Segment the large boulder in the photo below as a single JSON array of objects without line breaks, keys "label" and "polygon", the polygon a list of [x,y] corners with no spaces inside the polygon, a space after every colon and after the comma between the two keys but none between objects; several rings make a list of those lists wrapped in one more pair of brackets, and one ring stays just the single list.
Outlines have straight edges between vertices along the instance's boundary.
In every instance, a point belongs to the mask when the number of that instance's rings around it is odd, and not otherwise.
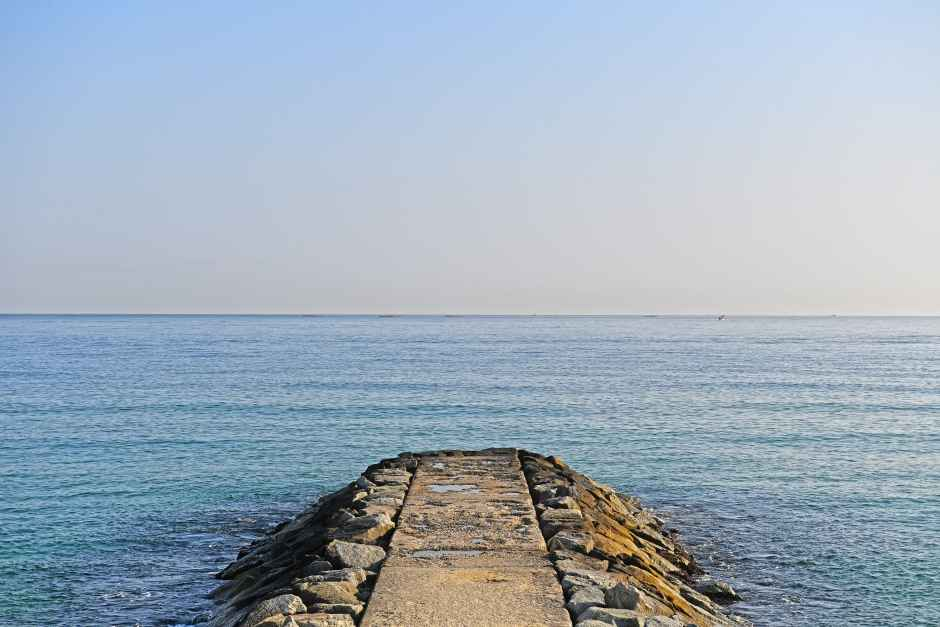
[{"label": "large boulder", "polygon": [[354,617],[358,617],[364,609],[364,605],[360,603],[340,604],[317,603],[311,605],[309,609],[314,613],[341,614],[346,614]]},{"label": "large boulder", "polygon": [[381,512],[379,513],[356,517],[346,522],[337,530],[331,534],[335,538],[353,542],[369,544],[377,542],[392,530],[395,526],[387,513]]},{"label": "large boulder", "polygon": [[259,627],[265,620],[274,616],[304,613],[307,609],[302,599],[294,594],[282,594],[260,602],[246,617],[240,627]]},{"label": "large boulder", "polygon": [[333,582],[310,582],[302,580],[293,586],[293,590],[304,602],[308,606],[318,603],[339,604],[356,604],[360,602],[357,596],[357,587],[355,583],[345,581]]},{"label": "large boulder", "polygon": [[344,614],[310,613],[305,614],[299,614],[291,616],[283,623],[282,627],[355,627],[355,621],[350,615]]},{"label": "large boulder", "polygon": [[333,564],[342,568],[348,568],[355,567],[373,571],[385,559],[386,553],[381,547],[337,540],[333,540],[326,548],[326,555]]},{"label": "large boulder", "polygon": [[614,608],[641,611],[649,607],[644,594],[634,586],[620,582],[605,591],[605,602],[609,607]]},{"label": "large boulder", "polygon": [[578,624],[590,620],[594,620],[618,627],[645,627],[645,621],[642,615],[632,610],[598,607],[590,607],[577,618]]},{"label": "large boulder", "polygon": [[566,607],[574,616],[578,616],[592,606],[601,606],[605,604],[605,593],[603,589],[597,586],[586,586],[577,590],[569,598]]},{"label": "large boulder", "polygon": [[594,542],[592,534],[584,531],[570,530],[565,529],[560,531],[550,538],[548,545],[549,550],[568,550],[588,554],[594,549]]},{"label": "large boulder", "polygon": [[698,583],[694,588],[699,592],[719,603],[728,604],[741,600],[741,598],[730,584],[720,581],[712,579],[707,579]]}]

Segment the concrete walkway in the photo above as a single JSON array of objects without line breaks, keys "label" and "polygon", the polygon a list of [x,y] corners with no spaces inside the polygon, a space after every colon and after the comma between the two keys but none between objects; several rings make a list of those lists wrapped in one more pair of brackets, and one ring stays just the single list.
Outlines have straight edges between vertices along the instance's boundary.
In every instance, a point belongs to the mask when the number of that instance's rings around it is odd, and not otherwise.
[{"label": "concrete walkway", "polygon": [[383,566],[361,623],[364,627],[393,626],[532,626],[536,625],[571,626],[562,591],[548,555],[515,450],[494,450],[460,456],[444,454],[422,457],[407,496]]}]

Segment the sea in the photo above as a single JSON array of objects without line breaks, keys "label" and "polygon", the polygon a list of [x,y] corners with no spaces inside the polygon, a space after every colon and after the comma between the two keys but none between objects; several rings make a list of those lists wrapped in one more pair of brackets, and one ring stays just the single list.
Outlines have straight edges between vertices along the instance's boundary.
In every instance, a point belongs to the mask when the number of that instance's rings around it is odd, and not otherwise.
[{"label": "sea", "polygon": [[403,451],[510,446],[563,457],[574,468],[634,496],[665,518],[709,572],[731,583],[745,599],[734,608],[759,626],[940,625],[940,317],[507,316],[318,316],[0,315],[0,625],[187,625],[204,623],[212,613],[213,574],[234,558],[237,549],[321,495],[353,480],[366,465]]}]

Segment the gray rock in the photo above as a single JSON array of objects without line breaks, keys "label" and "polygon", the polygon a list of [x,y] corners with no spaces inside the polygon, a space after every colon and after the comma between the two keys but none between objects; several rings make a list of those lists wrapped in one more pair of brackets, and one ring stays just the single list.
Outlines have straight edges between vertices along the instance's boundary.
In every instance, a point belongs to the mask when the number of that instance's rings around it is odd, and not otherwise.
[{"label": "gray rock", "polygon": [[608,623],[592,619],[592,620],[581,621],[576,623],[576,627],[609,627],[611,623]]},{"label": "gray rock", "polygon": [[246,617],[240,627],[258,627],[264,620],[273,616],[303,613],[307,611],[305,604],[301,598],[292,594],[283,594],[260,602],[254,608]]},{"label": "gray rock", "polygon": [[653,616],[645,618],[645,627],[686,627],[684,622],[675,618],[662,616]]},{"label": "gray rock", "polygon": [[387,513],[380,513],[357,517],[347,522],[339,529],[331,534],[334,538],[361,543],[373,543],[378,541],[395,527]]},{"label": "gray rock", "polygon": [[332,582],[348,582],[357,585],[365,581],[368,575],[367,571],[361,568],[343,568],[341,569],[333,569],[324,571],[304,578],[300,581],[311,583]]},{"label": "gray rock", "polygon": [[287,618],[285,615],[279,613],[268,617],[264,619],[260,622],[255,625],[255,627],[280,627],[285,622]]},{"label": "gray rock", "polygon": [[329,561],[323,560],[316,560],[309,563],[303,567],[302,573],[304,576],[315,575],[333,569],[333,565]]},{"label": "gray rock", "polygon": [[557,494],[556,486],[547,483],[545,484],[539,484],[532,488],[532,492],[534,493],[534,499],[537,504],[551,498],[554,498]]},{"label": "gray rock", "polygon": [[357,567],[369,570],[375,569],[385,558],[386,552],[380,547],[337,540],[333,540],[326,548],[326,555],[334,564],[343,568]]},{"label": "gray rock", "polygon": [[547,507],[555,509],[563,509],[580,511],[580,507],[575,499],[569,496],[561,496],[545,500],[544,503]]},{"label": "gray rock", "polygon": [[594,543],[592,535],[588,532],[571,530],[562,530],[557,533],[549,540],[548,545],[549,550],[569,550],[588,554],[594,549]]},{"label": "gray rock", "polygon": [[617,580],[609,576],[605,572],[586,570],[574,570],[566,574],[562,579],[561,585],[565,593],[570,595],[579,590],[588,587],[595,586],[605,590],[612,587],[617,584]]},{"label": "gray rock", "polygon": [[605,604],[605,591],[599,587],[591,585],[579,589],[572,594],[566,604],[566,607],[574,616],[578,616],[590,607],[595,606],[601,606]]},{"label": "gray rock", "polygon": [[356,482],[356,486],[364,490],[367,490],[376,486],[376,484],[371,481],[366,477],[364,475],[360,475]]},{"label": "gray rock", "polygon": [[605,600],[607,605],[612,608],[635,610],[639,610],[645,606],[644,594],[634,586],[620,582],[605,591]]},{"label": "gray rock", "polygon": [[720,603],[731,603],[741,600],[741,598],[730,584],[720,581],[712,579],[708,579],[700,582],[694,587],[697,591]]},{"label": "gray rock", "polygon": [[310,582],[301,580],[293,586],[294,593],[301,597],[308,608],[318,604],[359,604],[356,584],[344,581]]},{"label": "gray rock", "polygon": [[285,621],[281,627],[355,627],[355,621],[350,615],[346,614],[309,613],[307,614],[299,614],[288,617],[290,621]]},{"label": "gray rock", "polygon": [[544,521],[556,521],[579,522],[583,520],[582,512],[578,509],[549,509],[544,512],[539,520]]},{"label": "gray rock", "polygon": [[608,560],[591,557],[578,552],[563,550],[551,551],[551,558],[555,561],[556,565],[560,562],[567,562],[566,569],[574,568],[573,564],[577,564],[577,568],[594,570],[607,571],[609,564]]},{"label": "gray rock", "polygon": [[386,469],[388,470],[380,470],[376,471],[372,474],[371,479],[374,483],[381,485],[388,485],[395,484],[407,486],[410,482],[411,478],[411,473],[404,471]]},{"label": "gray rock", "polygon": [[355,618],[359,616],[365,607],[360,603],[348,604],[324,604],[318,603],[313,605],[309,608],[312,613],[339,614],[346,614]]},{"label": "gray rock", "polygon": [[645,621],[643,616],[633,610],[596,607],[591,607],[576,618],[579,624],[585,621],[594,620],[618,627],[645,627]]}]

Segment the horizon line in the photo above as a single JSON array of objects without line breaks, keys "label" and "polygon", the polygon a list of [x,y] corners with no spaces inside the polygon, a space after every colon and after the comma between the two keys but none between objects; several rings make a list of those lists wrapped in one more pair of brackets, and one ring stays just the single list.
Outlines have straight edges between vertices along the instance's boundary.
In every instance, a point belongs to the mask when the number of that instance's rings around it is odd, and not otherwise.
[{"label": "horizon line", "polygon": [[628,313],[588,313],[542,312],[521,313],[515,312],[489,313],[441,312],[433,313],[363,312],[185,312],[73,312],[49,311],[51,312],[0,312],[0,316],[141,316],[177,316],[236,317],[240,316],[263,317],[714,317],[721,316],[725,318],[764,317],[811,317],[815,318],[850,317],[940,317],[940,313],[816,313],[789,313],[767,312],[755,313],[689,312],[674,312],[658,313],[650,312]]}]

